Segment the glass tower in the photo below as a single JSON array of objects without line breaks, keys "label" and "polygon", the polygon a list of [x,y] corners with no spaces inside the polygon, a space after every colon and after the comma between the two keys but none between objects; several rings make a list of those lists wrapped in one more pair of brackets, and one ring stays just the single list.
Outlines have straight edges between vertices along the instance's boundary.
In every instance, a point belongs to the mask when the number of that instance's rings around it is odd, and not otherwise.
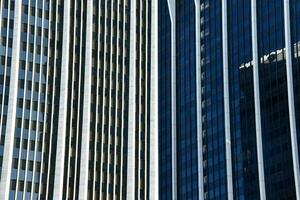
[{"label": "glass tower", "polygon": [[299,63],[300,34],[299,30],[300,4],[295,0],[217,0],[160,0],[158,7],[158,109],[159,167],[159,199],[166,199],[289,199],[300,198],[299,171],[300,116]]},{"label": "glass tower", "polygon": [[157,151],[156,138],[156,90],[157,77],[156,58],[157,28],[152,24],[157,23],[157,0],[151,0],[20,0],[0,0],[0,156],[0,199],[156,199],[156,158]]}]

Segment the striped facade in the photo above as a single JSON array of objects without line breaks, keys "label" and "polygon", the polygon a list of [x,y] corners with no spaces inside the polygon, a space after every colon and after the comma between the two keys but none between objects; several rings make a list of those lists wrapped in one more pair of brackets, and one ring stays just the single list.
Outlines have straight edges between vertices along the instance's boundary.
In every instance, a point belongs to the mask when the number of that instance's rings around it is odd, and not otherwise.
[{"label": "striped facade", "polygon": [[300,134],[299,79],[300,2],[296,0],[220,0],[216,1],[206,0],[160,0],[158,4],[158,97],[159,189],[159,199],[279,199],[300,199],[300,179],[299,152]]},{"label": "striped facade", "polygon": [[0,190],[0,199],[157,199],[158,184],[157,161],[157,63],[157,0],[74,0],[0,0],[0,140],[0,165],[1,169]]}]

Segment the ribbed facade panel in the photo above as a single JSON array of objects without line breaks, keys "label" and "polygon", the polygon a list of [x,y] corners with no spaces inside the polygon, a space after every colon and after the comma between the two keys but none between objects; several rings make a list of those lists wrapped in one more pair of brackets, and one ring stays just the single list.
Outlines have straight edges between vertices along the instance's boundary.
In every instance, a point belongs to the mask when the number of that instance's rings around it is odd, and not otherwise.
[{"label": "ribbed facade panel", "polygon": [[[13,199],[28,198],[52,198],[54,177],[54,169],[52,166],[55,162],[58,114],[58,101],[60,92],[61,50],[62,31],[61,27],[62,17],[59,13],[62,13],[63,3],[59,2],[43,1],[29,1],[23,0],[22,2],[20,43],[17,98],[16,111],[14,129],[14,138],[12,155],[5,155],[9,157],[12,156],[10,193],[9,198]],[[51,155],[44,152],[52,152]]]},{"label": "ribbed facade panel", "polygon": [[[155,25],[152,18],[157,21],[157,1],[145,0],[141,1],[129,0],[91,0],[87,1],[79,0],[13,0],[5,1],[1,0],[0,5],[0,124],[0,163],[1,175],[0,190],[2,199],[148,199],[155,196],[157,177],[156,157],[150,152],[157,152],[156,101],[157,97],[155,85],[157,73],[156,62],[157,37],[151,26]],[[2,159],[6,165],[2,167]]]},{"label": "ribbed facade panel", "polygon": [[86,34],[86,8],[87,4],[83,1],[70,1],[70,22],[69,43],[68,47],[69,53],[69,62],[67,67],[68,71],[68,83],[67,112],[65,143],[64,171],[63,178],[64,176],[63,185],[63,198],[78,198],[79,188],[79,178],[80,168],[82,132],[83,114],[83,102],[84,84],[85,56]]}]

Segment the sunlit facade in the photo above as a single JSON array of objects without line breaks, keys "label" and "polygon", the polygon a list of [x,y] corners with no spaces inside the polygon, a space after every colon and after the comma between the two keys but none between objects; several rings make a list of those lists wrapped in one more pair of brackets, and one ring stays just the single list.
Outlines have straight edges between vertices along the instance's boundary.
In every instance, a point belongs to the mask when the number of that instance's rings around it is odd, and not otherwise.
[{"label": "sunlit facade", "polygon": [[156,0],[86,0],[1,0],[0,5],[0,110],[0,164],[1,170],[0,199],[155,199],[157,164],[155,157],[157,153],[156,136],[156,96],[156,37],[157,5]]}]

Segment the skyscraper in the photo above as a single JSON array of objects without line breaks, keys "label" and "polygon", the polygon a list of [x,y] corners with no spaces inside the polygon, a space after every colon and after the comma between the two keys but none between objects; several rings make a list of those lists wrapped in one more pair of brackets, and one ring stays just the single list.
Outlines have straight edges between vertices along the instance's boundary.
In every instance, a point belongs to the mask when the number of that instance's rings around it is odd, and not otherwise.
[{"label": "skyscraper", "polygon": [[156,157],[157,152],[156,139],[157,72],[156,67],[157,4],[156,0],[86,0],[7,0],[0,2],[0,61],[0,146],[1,164],[0,199],[137,199],[156,199]]},{"label": "skyscraper", "polygon": [[299,153],[300,133],[300,77],[299,50],[300,34],[299,30],[300,2],[295,0],[176,0],[160,0],[158,7],[158,110],[159,120],[158,124],[159,138],[159,199],[300,199]]}]

